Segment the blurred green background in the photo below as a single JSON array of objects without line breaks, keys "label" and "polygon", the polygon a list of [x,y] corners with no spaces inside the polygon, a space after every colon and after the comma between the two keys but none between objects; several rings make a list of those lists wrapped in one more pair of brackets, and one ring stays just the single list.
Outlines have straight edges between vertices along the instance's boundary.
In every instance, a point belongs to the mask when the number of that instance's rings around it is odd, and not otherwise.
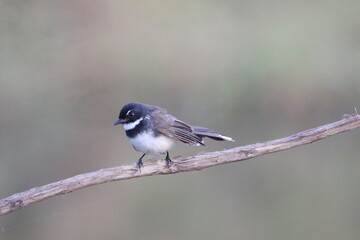
[{"label": "blurred green background", "polygon": [[[160,106],[186,122],[211,128],[236,139],[237,143],[207,141],[207,147],[197,148],[180,144],[171,152],[172,156],[188,156],[203,151],[214,151],[278,138],[341,119],[344,113],[354,113],[354,107],[360,108],[360,0],[332,1],[126,1],[89,1],[1,0],[0,8],[0,198],[89,171],[135,162],[141,155],[130,146],[121,127],[112,126],[121,107],[128,102],[137,101]],[[0,239],[157,239],[348,239],[360,239],[360,165],[359,130],[354,130],[305,146],[239,163],[224,165],[200,171],[173,175],[148,177],[99,185],[38,203],[0,218]]]}]

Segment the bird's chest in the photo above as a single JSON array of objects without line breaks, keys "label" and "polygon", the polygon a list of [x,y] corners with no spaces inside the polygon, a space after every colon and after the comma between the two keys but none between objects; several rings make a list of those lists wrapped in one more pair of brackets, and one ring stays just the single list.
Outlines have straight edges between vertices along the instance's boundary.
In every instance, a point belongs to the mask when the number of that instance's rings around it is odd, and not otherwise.
[{"label": "bird's chest", "polygon": [[155,136],[154,132],[145,131],[141,133],[140,133],[136,136],[132,138],[128,138],[130,142],[137,151],[147,154],[156,155],[165,153],[173,146],[174,142],[175,141],[171,138],[167,137],[163,135],[159,135]]}]

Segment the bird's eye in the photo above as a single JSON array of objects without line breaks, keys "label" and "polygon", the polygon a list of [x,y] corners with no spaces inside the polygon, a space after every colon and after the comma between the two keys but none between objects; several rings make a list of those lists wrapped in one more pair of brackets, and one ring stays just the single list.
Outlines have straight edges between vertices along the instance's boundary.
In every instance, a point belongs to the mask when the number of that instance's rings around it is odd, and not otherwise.
[{"label": "bird's eye", "polygon": [[132,117],[136,114],[131,110],[129,110],[126,115],[127,116]]}]

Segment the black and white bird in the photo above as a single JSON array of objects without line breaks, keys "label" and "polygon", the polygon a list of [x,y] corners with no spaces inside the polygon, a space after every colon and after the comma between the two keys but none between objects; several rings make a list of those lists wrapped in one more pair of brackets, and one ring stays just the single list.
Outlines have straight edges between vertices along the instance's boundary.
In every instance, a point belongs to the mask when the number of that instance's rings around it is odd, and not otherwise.
[{"label": "black and white bird", "polygon": [[166,154],[165,160],[168,167],[171,161],[168,152],[177,140],[187,144],[197,146],[204,145],[203,137],[208,137],[215,140],[222,141],[234,141],[232,138],[219,134],[207,128],[201,127],[191,126],[179,120],[172,115],[168,114],[166,110],[156,106],[153,106],[135,102],[126,104],[120,111],[119,118],[114,124],[115,125],[121,124],[125,130],[128,139],[136,151],[142,152],[143,154],[137,162],[137,165],[140,169],[143,164],[141,159],[146,155],[155,155]]}]

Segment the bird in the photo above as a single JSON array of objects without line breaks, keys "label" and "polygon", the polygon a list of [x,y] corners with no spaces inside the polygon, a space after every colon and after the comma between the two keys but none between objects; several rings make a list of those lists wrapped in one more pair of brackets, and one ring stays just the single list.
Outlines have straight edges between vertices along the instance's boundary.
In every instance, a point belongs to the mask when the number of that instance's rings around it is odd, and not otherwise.
[{"label": "bird", "polygon": [[235,141],[231,138],[217,133],[210,129],[196,126],[191,126],[168,113],[165,109],[159,107],[136,102],[132,102],[123,106],[120,111],[118,119],[114,124],[115,125],[122,124],[128,139],[136,151],[143,153],[136,164],[139,169],[144,166],[142,160],[145,155],[155,155],[166,154],[165,160],[167,168],[172,161],[169,155],[169,151],[177,140],[189,145],[200,146],[205,146],[203,138],[206,137],[219,141]]}]

